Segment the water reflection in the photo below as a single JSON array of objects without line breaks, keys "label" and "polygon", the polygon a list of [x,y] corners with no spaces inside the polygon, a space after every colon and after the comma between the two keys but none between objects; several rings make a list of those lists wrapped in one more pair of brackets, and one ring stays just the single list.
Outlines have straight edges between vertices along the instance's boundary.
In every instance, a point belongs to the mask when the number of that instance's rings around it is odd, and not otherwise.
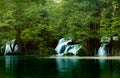
[{"label": "water reflection", "polygon": [[100,78],[111,78],[112,76],[112,69],[111,71],[112,66],[111,68],[112,62],[111,64],[112,60],[99,59],[98,62],[99,62],[100,70]]},{"label": "water reflection", "polygon": [[59,71],[58,77],[63,78],[73,78],[73,72],[71,71],[75,70],[76,67],[79,60],[77,59],[68,59],[60,58],[56,58],[56,62],[58,73]]},{"label": "water reflection", "polygon": [[41,58],[22,56],[4,56],[0,57],[0,78],[120,78],[120,60],[114,60],[96,59],[79,59],[61,58],[49,59]]},{"label": "water reflection", "polygon": [[120,73],[120,65],[119,67],[120,63],[120,60],[107,60],[103,59],[101,60],[97,60],[99,61],[100,69],[100,78],[120,78],[120,74],[117,73]]},{"label": "water reflection", "polygon": [[[87,59],[89,60],[81,59],[71,59],[57,58],[56,61],[57,68],[59,72],[59,73],[58,77],[61,78],[120,78],[120,74],[117,73],[120,73],[120,67],[117,67],[117,65],[120,65],[120,60],[112,60],[98,59]],[[117,62],[119,61],[119,63]]]},{"label": "water reflection", "polygon": [[57,58],[56,59],[57,68],[60,72],[69,71],[76,67],[78,60],[79,59],[71,59],[73,60],[69,59]]},{"label": "water reflection", "polygon": [[104,69],[104,68],[106,64],[107,60],[103,59],[98,59],[99,65],[100,65],[100,69]]},{"label": "water reflection", "polygon": [[18,60],[17,56],[5,56],[5,68],[6,72],[5,76],[7,76],[4,78],[15,78],[17,76],[17,72],[16,74],[17,70],[16,72],[18,64]]}]

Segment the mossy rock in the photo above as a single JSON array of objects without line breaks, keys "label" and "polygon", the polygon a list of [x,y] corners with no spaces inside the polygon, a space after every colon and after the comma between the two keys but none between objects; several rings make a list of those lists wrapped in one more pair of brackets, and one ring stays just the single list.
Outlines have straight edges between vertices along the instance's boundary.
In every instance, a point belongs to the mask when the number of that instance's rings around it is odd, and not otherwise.
[{"label": "mossy rock", "polygon": [[75,54],[68,52],[65,54],[63,55],[65,56],[73,56]]}]

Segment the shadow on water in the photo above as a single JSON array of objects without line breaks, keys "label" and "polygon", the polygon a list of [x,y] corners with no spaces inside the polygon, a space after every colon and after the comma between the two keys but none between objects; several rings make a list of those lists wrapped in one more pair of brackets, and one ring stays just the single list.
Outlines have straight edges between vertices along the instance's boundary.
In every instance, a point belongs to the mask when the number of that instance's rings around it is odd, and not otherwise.
[{"label": "shadow on water", "polygon": [[45,58],[40,58],[33,56],[4,56],[0,57],[0,78],[120,78],[120,60],[114,60],[96,59],[79,59],[73,58],[75,59],[65,58],[57,58],[53,59]]}]

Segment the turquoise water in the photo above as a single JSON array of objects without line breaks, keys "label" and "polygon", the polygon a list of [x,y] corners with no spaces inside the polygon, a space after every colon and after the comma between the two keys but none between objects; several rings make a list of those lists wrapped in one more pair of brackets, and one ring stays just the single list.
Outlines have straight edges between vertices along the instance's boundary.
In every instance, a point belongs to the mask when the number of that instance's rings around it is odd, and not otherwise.
[{"label": "turquoise water", "polygon": [[46,58],[41,58],[33,56],[1,56],[0,59],[0,78],[120,78],[120,60],[113,60],[95,59],[81,59],[59,58],[52,58],[54,59]]}]

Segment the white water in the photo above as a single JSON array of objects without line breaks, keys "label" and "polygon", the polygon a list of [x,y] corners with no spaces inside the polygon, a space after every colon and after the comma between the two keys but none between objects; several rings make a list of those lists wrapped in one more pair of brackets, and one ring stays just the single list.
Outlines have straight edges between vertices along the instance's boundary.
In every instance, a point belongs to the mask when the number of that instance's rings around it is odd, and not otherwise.
[{"label": "white water", "polygon": [[[17,53],[18,51],[18,46],[19,45],[15,44],[15,39],[14,39],[10,42],[6,43],[5,48],[4,56],[5,55],[8,53]],[[13,50],[13,51],[12,52],[12,50]]]},{"label": "white water", "polygon": [[97,56],[107,56],[106,44],[101,44],[100,48],[98,50]]},{"label": "white water", "polygon": [[72,42],[72,39],[67,39],[63,38],[61,39],[60,39],[56,48],[55,49],[59,57],[60,56],[61,56],[68,53],[71,53],[75,55],[79,52],[77,51],[82,47],[78,45],[80,44],[78,44],[68,45],[69,42]]},{"label": "white water", "polygon": [[8,53],[12,53],[12,51],[10,47],[10,44],[8,43],[6,43],[4,55],[6,55]]}]

